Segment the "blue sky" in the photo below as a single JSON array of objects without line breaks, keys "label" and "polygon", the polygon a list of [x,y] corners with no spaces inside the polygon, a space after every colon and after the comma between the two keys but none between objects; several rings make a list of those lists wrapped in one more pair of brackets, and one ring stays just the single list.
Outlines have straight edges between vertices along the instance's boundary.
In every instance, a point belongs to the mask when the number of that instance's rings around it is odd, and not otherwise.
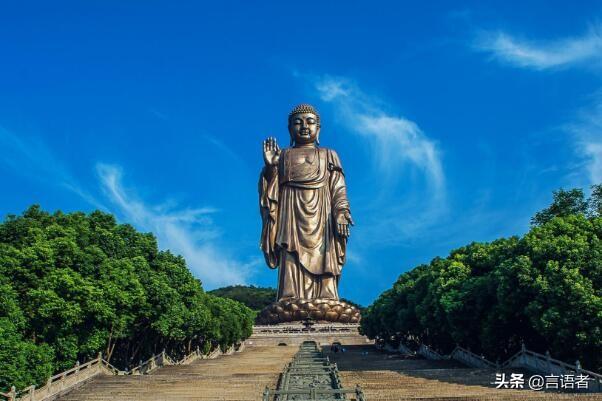
[{"label": "blue sky", "polygon": [[287,114],[296,103],[310,102],[321,111],[321,145],[338,150],[346,173],[355,226],[341,283],[341,295],[367,305],[403,272],[472,241],[486,241],[527,231],[532,214],[549,204],[554,188],[585,187],[602,181],[602,7],[599,2],[426,2],[422,3],[346,1],[312,2],[201,2],[147,1],[35,2],[23,1],[6,3],[0,15],[0,173],[3,180],[0,214],[18,214],[35,202],[50,211],[105,210],[144,231],[153,231],[163,247],[185,256],[192,271],[208,289],[235,283],[275,286],[276,274],[265,266],[258,245],[260,229],[256,184],[262,163],[261,140],[274,135],[281,145],[288,145]]}]

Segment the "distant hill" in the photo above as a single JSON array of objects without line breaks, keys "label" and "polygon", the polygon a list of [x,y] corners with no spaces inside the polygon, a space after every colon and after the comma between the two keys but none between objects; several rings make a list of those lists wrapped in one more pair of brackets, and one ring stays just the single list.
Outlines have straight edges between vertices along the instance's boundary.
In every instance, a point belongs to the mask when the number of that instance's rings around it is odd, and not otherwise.
[{"label": "distant hill", "polygon": [[258,311],[262,310],[265,307],[276,300],[277,290],[270,287],[260,287],[240,285],[236,285],[234,286],[229,286],[209,291],[210,294],[221,297],[228,298],[241,302],[251,309]]},{"label": "distant hill", "polygon": [[[270,287],[260,287],[240,285],[233,286],[229,286],[209,291],[210,294],[221,297],[233,299],[244,304],[251,309],[256,311],[260,311],[265,307],[276,300],[277,290]],[[341,300],[355,306],[361,310],[363,307],[354,302],[344,298],[341,298]]]}]

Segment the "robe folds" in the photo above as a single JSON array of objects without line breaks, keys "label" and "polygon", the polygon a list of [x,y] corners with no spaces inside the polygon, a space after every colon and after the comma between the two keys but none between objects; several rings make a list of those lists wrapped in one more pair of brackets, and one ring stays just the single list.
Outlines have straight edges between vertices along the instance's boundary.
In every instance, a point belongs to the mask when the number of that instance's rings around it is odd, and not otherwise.
[{"label": "robe folds", "polygon": [[324,148],[290,148],[282,150],[278,166],[265,166],[261,173],[259,183],[260,210],[263,224],[260,245],[269,268],[279,268],[278,298],[301,298],[308,299],[323,298],[338,299],[338,281],[345,261],[346,239],[336,233],[336,216],[338,212],[349,211],[349,203],[347,198],[345,180],[340,160],[335,151]]}]

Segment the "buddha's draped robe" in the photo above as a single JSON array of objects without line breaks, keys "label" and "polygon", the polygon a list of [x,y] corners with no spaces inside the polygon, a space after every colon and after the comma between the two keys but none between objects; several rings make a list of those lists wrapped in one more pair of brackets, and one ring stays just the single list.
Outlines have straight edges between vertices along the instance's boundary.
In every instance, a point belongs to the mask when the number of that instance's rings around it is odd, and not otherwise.
[{"label": "buddha's draped robe", "polygon": [[316,148],[290,148],[282,150],[278,166],[265,166],[261,173],[259,184],[260,209],[263,223],[260,247],[270,268],[279,268],[278,299],[291,298],[313,299],[320,298],[338,299],[338,283],[342,268],[345,262],[346,239],[336,233],[336,217],[338,212],[349,211],[344,175],[338,155],[332,149]]}]

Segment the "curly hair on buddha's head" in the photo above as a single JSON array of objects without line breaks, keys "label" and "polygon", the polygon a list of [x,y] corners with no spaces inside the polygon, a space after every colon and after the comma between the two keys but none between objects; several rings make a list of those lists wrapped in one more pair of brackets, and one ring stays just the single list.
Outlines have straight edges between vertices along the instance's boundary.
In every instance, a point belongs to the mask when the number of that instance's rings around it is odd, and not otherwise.
[{"label": "curly hair on buddha's head", "polygon": [[315,107],[311,105],[306,103],[301,103],[303,104],[299,104],[292,109],[288,117],[289,121],[289,123],[293,115],[304,113],[311,113],[315,115],[316,115],[317,123],[320,124],[320,116],[318,112],[315,108]]}]

